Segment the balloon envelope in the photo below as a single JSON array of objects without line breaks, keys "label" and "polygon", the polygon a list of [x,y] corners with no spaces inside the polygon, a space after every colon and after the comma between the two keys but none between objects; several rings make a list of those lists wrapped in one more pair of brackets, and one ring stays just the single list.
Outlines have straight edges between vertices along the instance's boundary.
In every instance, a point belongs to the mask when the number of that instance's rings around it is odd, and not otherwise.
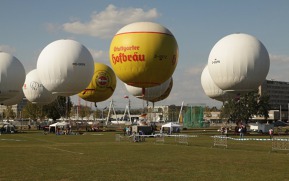
[{"label": "balloon envelope", "polygon": [[224,102],[225,101],[229,99],[234,97],[234,95],[229,93],[229,92],[224,91],[217,86],[212,79],[209,72],[208,68],[207,64],[203,70],[201,77],[201,84],[204,91],[207,96],[213,99]]},{"label": "balloon envelope", "polygon": [[160,96],[150,100],[148,101],[152,102],[157,102],[165,99],[169,96],[173,86],[173,80],[172,77],[169,85],[166,91]]},{"label": "balloon envelope", "polygon": [[112,96],[116,87],[116,76],[112,69],[108,66],[104,64],[100,63],[95,63],[94,66],[94,74],[90,83],[87,88],[78,94],[78,96],[87,101],[94,102],[100,102],[106,100]]},{"label": "balloon envelope", "polygon": [[112,41],[110,47],[110,63],[117,77],[125,83],[135,87],[141,87],[143,88],[156,86],[161,84],[172,76],[178,62],[178,47],[176,39],[169,30],[160,24],[149,22],[137,22],[128,25],[122,28],[117,32]]},{"label": "balloon envelope", "polygon": [[29,101],[36,104],[43,105],[48,104],[54,101],[57,97],[57,95],[56,94],[52,94],[52,92],[48,91],[42,84],[39,78],[37,69],[35,69],[31,71],[26,75],[26,78],[23,86],[23,90],[24,94],[28,101]]},{"label": "balloon envelope", "polygon": [[37,65],[38,74],[43,85],[47,90],[52,92],[53,94],[57,94],[63,96],[68,96],[73,95],[78,93],[87,87],[90,82],[93,75],[94,69],[94,62],[91,54],[86,47],[79,43],[73,40],[58,40],[51,43],[44,48],[40,54],[38,58]]},{"label": "balloon envelope", "polygon": [[23,100],[24,96],[24,94],[22,90],[20,90],[15,96],[9,99],[7,99],[3,101],[0,102],[1,105],[11,106],[17,104],[18,104]]},{"label": "balloon envelope", "polygon": [[145,89],[141,88],[132,86],[125,84],[125,86],[129,93],[138,98],[149,101],[156,99],[163,95],[169,87],[172,80],[172,78],[169,79],[160,85],[152,87],[144,88]]},{"label": "balloon envelope", "polygon": [[25,70],[23,64],[15,57],[10,54],[4,52],[0,52],[0,101],[4,101],[4,100],[12,98],[22,91],[21,89],[23,85],[25,78]]},{"label": "balloon envelope", "polygon": [[215,83],[220,89],[228,91],[240,92],[245,91],[251,91],[257,89],[260,84],[264,81],[268,73],[270,64],[269,54],[263,44],[257,39],[253,36],[246,34],[238,33],[240,34],[233,34],[226,36],[217,42],[211,51],[208,60],[208,66],[211,77]]}]

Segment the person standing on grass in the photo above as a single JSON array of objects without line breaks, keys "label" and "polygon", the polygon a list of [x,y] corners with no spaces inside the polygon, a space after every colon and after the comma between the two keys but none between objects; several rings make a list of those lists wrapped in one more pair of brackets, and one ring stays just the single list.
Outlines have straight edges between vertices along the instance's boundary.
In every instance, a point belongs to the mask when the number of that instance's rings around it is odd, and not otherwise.
[{"label": "person standing on grass", "polygon": [[273,129],[271,127],[269,130],[270,139],[274,138],[273,137]]},{"label": "person standing on grass", "polygon": [[228,136],[228,128],[226,126],[224,129],[224,133],[226,136],[227,138]]},{"label": "person standing on grass", "polygon": [[243,139],[245,130],[244,124],[243,126],[242,124],[239,130],[240,134],[240,139]]},{"label": "person standing on grass", "polygon": [[125,137],[127,130],[127,128],[125,126],[123,129],[123,134]]}]

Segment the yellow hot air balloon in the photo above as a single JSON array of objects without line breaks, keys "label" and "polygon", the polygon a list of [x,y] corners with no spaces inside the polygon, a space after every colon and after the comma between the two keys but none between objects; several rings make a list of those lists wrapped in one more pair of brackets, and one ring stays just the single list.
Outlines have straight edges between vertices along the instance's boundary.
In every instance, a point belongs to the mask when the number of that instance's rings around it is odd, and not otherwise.
[{"label": "yellow hot air balloon", "polygon": [[137,22],[128,25],[122,28],[117,32],[112,41],[110,47],[110,63],[117,77],[125,83],[132,86],[144,88],[151,87],[159,85],[169,79],[172,75],[178,62],[178,47],[176,39],[170,31],[163,26],[156,23],[148,22]]},{"label": "yellow hot air balloon", "polygon": [[112,69],[108,66],[102,63],[95,63],[94,68],[94,74],[90,83],[87,88],[78,94],[79,97],[87,101],[92,102],[100,102],[106,100],[110,97],[111,97],[116,87],[116,78],[115,74]]}]

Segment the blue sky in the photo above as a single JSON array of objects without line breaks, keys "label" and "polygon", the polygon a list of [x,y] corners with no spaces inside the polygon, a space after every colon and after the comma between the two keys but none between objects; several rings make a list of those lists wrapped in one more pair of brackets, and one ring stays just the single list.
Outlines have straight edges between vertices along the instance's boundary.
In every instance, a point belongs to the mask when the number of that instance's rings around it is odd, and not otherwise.
[{"label": "blue sky", "polygon": [[[217,41],[227,35],[238,32],[246,33],[257,37],[266,47],[270,55],[270,68],[267,79],[274,79],[280,81],[289,81],[289,0],[245,0],[241,1],[221,0],[198,0],[169,1],[155,0],[138,1],[132,0],[117,1],[91,0],[82,1],[76,0],[52,0],[48,1],[26,0],[2,0],[0,8],[0,50],[10,53],[19,59],[25,67],[26,73],[36,68],[37,58],[42,49],[48,44],[59,39],[69,38],[78,41],[87,47],[93,55],[95,62],[101,62],[110,66],[108,53],[111,40],[115,33],[122,27],[130,23],[140,21],[149,21],[159,23],[169,29],[174,35],[177,40],[179,48],[179,58],[177,67],[173,75],[174,85],[169,97],[162,101],[155,103],[155,105],[180,105],[183,100],[187,104],[203,103],[209,106],[221,106],[221,102],[213,100],[206,96],[202,88],[200,79],[202,71],[206,65],[210,51]],[[99,108],[107,106],[112,98],[115,102],[115,107],[125,107],[128,101],[122,97],[129,94],[122,82],[118,80],[116,89],[112,97],[106,101],[97,104]],[[142,107],[144,103],[142,100],[130,96],[132,107]],[[72,96],[72,100],[77,104],[78,96]],[[82,99],[82,104],[86,103]]]}]

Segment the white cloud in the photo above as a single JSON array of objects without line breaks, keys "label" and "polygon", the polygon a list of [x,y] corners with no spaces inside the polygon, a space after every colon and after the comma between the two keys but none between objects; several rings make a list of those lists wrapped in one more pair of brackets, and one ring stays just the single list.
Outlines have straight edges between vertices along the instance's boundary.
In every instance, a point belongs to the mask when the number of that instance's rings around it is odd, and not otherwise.
[{"label": "white cloud", "polygon": [[8,45],[0,45],[0,51],[12,54],[16,51],[16,49]]},{"label": "white cloud", "polygon": [[273,62],[284,62],[289,63],[289,56],[283,55],[275,55],[271,54],[269,55],[270,57],[270,61]]},{"label": "white cloud", "polygon": [[62,26],[64,31],[76,34],[83,34],[101,38],[110,38],[123,26],[133,22],[140,21],[149,21],[154,19],[160,16],[160,15],[155,8],[146,11],[140,8],[118,8],[110,3],[105,10],[98,13],[96,12],[92,13],[90,21],[86,22],[82,22],[79,20],[75,20],[71,22],[65,23]]}]

